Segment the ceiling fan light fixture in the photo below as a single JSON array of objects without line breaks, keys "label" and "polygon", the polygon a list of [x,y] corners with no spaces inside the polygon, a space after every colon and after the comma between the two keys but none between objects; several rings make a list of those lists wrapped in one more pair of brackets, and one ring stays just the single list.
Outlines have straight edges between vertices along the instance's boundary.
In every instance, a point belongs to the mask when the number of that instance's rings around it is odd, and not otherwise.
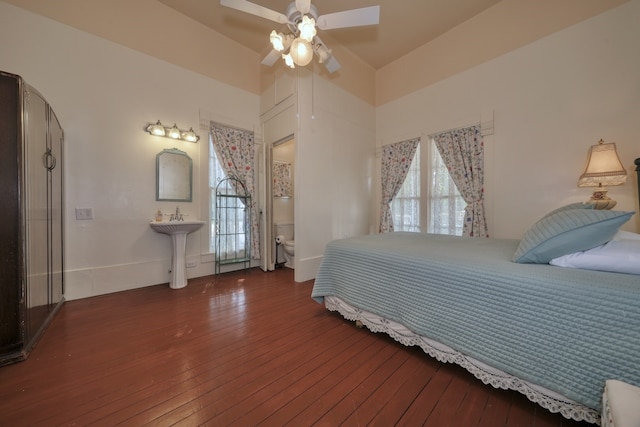
[{"label": "ceiling fan light fixture", "polygon": [[291,68],[295,68],[294,60],[293,59],[291,55],[292,54],[282,54],[282,57],[286,65]]},{"label": "ceiling fan light fixture", "polygon": [[274,50],[281,52],[285,50],[284,41],[284,37],[282,33],[277,33],[274,29],[270,34],[270,41],[272,45]]},{"label": "ceiling fan light fixture", "polygon": [[312,60],[314,55],[318,56],[319,60],[331,74],[342,67],[325,45],[319,50],[317,44],[323,44],[317,35],[317,29],[326,30],[373,25],[379,24],[380,6],[365,7],[320,15],[311,0],[298,0],[290,1],[285,13],[281,13],[247,0],[219,0],[221,5],[231,8],[282,24],[286,24],[291,33],[285,34],[272,31],[270,35],[270,42],[273,48],[262,60],[261,64],[268,66],[273,66],[281,54],[287,66],[291,67],[308,65]]},{"label": "ceiling fan light fixture", "polygon": [[304,66],[308,65],[311,61],[313,57],[313,50],[310,42],[300,38],[296,38],[292,43],[290,49],[290,54],[292,58],[294,63],[299,66]]},{"label": "ceiling fan light fixture", "polygon": [[300,32],[299,37],[304,40],[308,42],[312,42],[317,32],[315,25],[316,24],[315,19],[309,17],[304,15],[301,22],[299,22],[297,26]]},{"label": "ceiling fan light fixture", "polygon": [[324,44],[320,43],[316,43],[314,46],[314,50],[318,58],[319,63],[324,63],[328,61],[331,57],[332,55],[332,51],[325,46]]}]

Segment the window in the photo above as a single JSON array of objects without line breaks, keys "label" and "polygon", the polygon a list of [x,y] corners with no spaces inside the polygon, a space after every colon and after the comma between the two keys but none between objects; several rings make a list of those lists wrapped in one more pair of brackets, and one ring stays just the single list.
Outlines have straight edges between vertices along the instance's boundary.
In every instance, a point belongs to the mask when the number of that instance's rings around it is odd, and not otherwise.
[{"label": "window", "polygon": [[[209,252],[215,253],[216,233],[219,232],[226,237],[220,240],[222,258],[235,258],[248,256],[244,231],[245,223],[246,219],[244,206],[239,198],[225,198],[224,202],[227,209],[221,213],[220,224],[216,224],[217,213],[216,212],[216,189],[218,185],[227,175],[221,165],[210,137],[209,148],[210,155],[209,160],[210,220]],[[229,181],[225,181],[218,190],[226,194],[235,194],[235,190],[231,186]]]},{"label": "window", "polygon": [[417,145],[415,155],[403,184],[398,193],[391,203],[391,210],[394,228],[395,231],[405,231],[420,232],[420,164],[420,144]]},{"label": "window", "polygon": [[[431,233],[441,234],[462,235],[464,215],[466,204],[454,183],[438,151],[433,138],[420,143],[418,147],[405,181],[398,194],[392,201],[391,206],[395,231],[425,231]],[[421,153],[422,144],[429,145],[424,157]],[[423,208],[421,212],[421,200],[427,200],[422,204]]]},{"label": "window", "polygon": [[210,229],[209,250],[211,253],[215,252],[215,241],[216,229],[215,225],[216,221],[216,187],[220,181],[222,181],[226,176],[226,174],[222,168],[219,161],[215,150],[213,146],[213,142],[211,136],[209,138],[209,179],[210,201],[210,206],[209,213]]},{"label": "window", "polygon": [[430,148],[430,182],[429,213],[428,232],[438,234],[462,235],[463,231],[463,225],[466,203],[457,188],[447,169],[440,155],[434,140],[430,138],[429,142]]}]

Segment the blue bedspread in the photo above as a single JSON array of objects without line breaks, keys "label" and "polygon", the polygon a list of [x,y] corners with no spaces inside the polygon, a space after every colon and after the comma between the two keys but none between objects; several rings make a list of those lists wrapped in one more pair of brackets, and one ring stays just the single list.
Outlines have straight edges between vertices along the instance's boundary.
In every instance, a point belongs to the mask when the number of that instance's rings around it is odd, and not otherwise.
[{"label": "blue bedspread", "polygon": [[469,238],[418,233],[395,232],[333,241],[328,245],[313,288],[312,297],[321,303],[324,296],[336,296],[353,306],[401,323],[417,334],[436,340],[472,357],[524,380],[547,388],[588,407],[599,410],[605,379],[618,379],[640,386],[640,276],[573,269],[545,265],[517,264],[510,261],[518,244],[518,240]]}]

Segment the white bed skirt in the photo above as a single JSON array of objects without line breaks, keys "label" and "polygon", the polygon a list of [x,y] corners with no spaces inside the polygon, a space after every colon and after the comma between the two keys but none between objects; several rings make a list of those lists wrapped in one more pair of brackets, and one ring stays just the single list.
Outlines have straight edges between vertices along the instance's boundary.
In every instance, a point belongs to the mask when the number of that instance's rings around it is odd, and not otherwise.
[{"label": "white bed skirt", "polygon": [[528,382],[501,371],[463,354],[445,345],[414,333],[401,324],[372,313],[353,307],[336,296],[325,296],[324,301],[327,310],[339,312],[346,319],[360,322],[373,332],[384,332],[405,346],[419,346],[423,351],[441,362],[454,363],[464,368],[485,384],[489,384],[495,388],[515,390],[525,395],[528,399],[553,413],[561,413],[565,418],[580,421],[585,421],[600,425],[600,412],[570,400],[559,394],[540,386]]}]

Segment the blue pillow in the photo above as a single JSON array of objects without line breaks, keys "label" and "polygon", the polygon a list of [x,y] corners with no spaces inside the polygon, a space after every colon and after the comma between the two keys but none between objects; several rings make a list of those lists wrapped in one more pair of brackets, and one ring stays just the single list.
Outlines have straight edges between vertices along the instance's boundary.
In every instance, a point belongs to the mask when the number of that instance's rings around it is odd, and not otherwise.
[{"label": "blue pillow", "polygon": [[585,209],[566,209],[562,208],[545,216],[537,222],[526,232],[513,256],[512,260],[517,263],[548,263],[552,259],[568,254],[587,250],[610,241],[624,223],[630,219],[634,212]]},{"label": "blue pillow", "polygon": [[545,215],[543,218],[562,211],[573,209],[594,209],[595,205],[596,204],[580,202],[575,202],[577,203],[572,203],[561,207],[554,210]]}]

